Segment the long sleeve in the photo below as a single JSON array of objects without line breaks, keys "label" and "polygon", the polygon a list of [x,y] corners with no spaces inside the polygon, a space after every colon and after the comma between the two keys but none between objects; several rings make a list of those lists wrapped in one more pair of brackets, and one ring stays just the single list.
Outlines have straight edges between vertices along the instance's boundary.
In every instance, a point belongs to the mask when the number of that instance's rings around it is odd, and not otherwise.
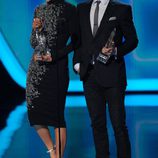
[{"label": "long sleeve", "polygon": [[[81,54],[81,47],[79,47],[76,49],[75,48],[73,59],[73,65],[77,64],[81,62],[81,59],[80,61],[81,57],[80,58]],[[77,18],[79,22],[78,27],[79,25],[79,30],[78,28],[79,32],[78,30],[79,34],[78,36],[80,37],[80,39],[79,37],[80,41],[80,46],[81,46],[81,38],[80,26],[80,22],[79,9],[79,4],[77,7]],[[75,72],[76,72],[76,71],[75,70]]]},{"label": "long sleeve", "polygon": [[79,28],[78,24],[77,13],[76,8],[71,6],[69,14],[68,24],[69,30],[68,29],[69,33],[69,34],[71,38],[71,42],[69,44],[62,48],[57,50],[52,50],[53,58],[55,58],[55,60],[57,60],[66,56],[71,52],[74,50],[76,50],[78,47],[80,42],[79,37]]},{"label": "long sleeve", "polygon": [[132,12],[131,7],[129,6],[127,6],[124,11],[123,14],[120,19],[119,23],[119,27],[121,30],[123,34],[125,40],[124,41],[121,45],[117,47],[117,56],[120,57],[121,57],[127,54],[137,47],[138,41],[138,40],[136,32],[133,21]]},{"label": "long sleeve", "polygon": [[35,48],[38,44],[36,38],[35,31],[33,29],[31,35],[30,39],[30,43],[33,49],[35,49]]},{"label": "long sleeve", "polygon": [[[35,49],[35,48],[38,44],[36,37],[36,34],[34,30],[32,29],[30,40],[30,43],[33,49]],[[37,7],[34,12],[34,19],[36,16]]]}]

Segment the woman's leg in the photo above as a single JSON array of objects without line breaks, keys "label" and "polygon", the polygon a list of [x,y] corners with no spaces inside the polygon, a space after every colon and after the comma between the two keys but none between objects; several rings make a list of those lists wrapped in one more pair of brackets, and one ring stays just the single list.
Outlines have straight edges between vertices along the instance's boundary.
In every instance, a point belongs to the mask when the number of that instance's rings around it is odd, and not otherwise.
[{"label": "woman's leg", "polygon": [[[39,125],[35,125],[34,127],[36,130],[38,134],[44,143],[48,150],[53,149],[54,146],[53,141],[51,137],[51,135],[49,130],[47,126]],[[55,151],[52,150],[50,153],[50,157],[52,158],[56,158],[56,154]]]},{"label": "woman's leg", "polygon": [[[61,142],[61,157],[63,157],[66,144],[66,128],[60,128],[60,136],[61,140],[60,138]],[[56,146],[56,158],[59,158],[59,128],[55,128],[55,132]]]}]

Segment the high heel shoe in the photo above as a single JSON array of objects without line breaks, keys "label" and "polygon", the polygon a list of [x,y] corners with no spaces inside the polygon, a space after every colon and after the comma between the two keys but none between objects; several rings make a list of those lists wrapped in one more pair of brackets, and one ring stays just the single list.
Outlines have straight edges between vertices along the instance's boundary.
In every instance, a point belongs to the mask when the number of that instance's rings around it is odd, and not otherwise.
[{"label": "high heel shoe", "polygon": [[55,145],[46,152],[48,153],[55,152],[56,150],[56,145]]},{"label": "high heel shoe", "polygon": [[49,156],[52,158],[56,158],[56,146],[54,146],[48,150],[47,153],[51,155]]}]

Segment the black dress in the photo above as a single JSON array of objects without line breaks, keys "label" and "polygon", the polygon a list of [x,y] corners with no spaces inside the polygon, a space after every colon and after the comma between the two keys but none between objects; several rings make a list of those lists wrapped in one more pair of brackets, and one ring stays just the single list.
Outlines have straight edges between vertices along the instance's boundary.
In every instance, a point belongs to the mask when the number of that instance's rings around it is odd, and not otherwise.
[{"label": "black dress", "polygon": [[[78,42],[78,30],[77,19],[76,8],[70,4],[61,0],[54,0],[48,4],[43,4],[36,8],[34,17],[39,17],[45,20],[45,30],[47,42],[48,47],[51,49],[51,53],[53,58],[53,61],[49,63],[40,61],[34,62],[32,58],[30,63],[27,77],[26,96],[28,112],[28,116],[31,127],[33,125],[44,125],[58,127],[66,127],[65,119],[64,114],[65,103],[69,80],[68,63],[68,55],[73,49],[77,48]],[[31,38],[31,44],[34,49],[37,45],[36,37],[34,31],[32,31]],[[67,41],[71,36],[71,41],[67,46]]]}]

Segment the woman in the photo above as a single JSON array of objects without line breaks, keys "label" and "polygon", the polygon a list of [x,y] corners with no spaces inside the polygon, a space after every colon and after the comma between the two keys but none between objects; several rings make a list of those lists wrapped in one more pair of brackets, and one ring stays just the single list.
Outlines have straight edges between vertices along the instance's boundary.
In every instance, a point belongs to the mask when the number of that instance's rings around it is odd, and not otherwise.
[{"label": "woman", "polygon": [[[33,27],[31,38],[31,43],[32,47],[36,50],[34,53],[29,67],[27,79],[26,97],[28,108],[28,116],[31,127],[32,126],[35,128],[38,134],[43,141],[47,148],[51,158],[59,158],[59,130],[60,128],[61,146],[61,154],[63,158],[66,141],[66,125],[64,115],[65,102],[68,86],[69,81],[68,68],[68,55],[71,51],[77,47],[78,43],[78,32],[76,20],[77,19],[76,8],[63,0],[47,0],[45,5],[43,4],[36,8],[34,16]],[[37,49],[39,42],[37,34],[43,34],[46,40],[47,52],[41,55],[37,54]],[[52,140],[48,126],[54,127],[55,133],[55,142]],[[71,37],[71,42],[66,46],[69,37]]]}]

